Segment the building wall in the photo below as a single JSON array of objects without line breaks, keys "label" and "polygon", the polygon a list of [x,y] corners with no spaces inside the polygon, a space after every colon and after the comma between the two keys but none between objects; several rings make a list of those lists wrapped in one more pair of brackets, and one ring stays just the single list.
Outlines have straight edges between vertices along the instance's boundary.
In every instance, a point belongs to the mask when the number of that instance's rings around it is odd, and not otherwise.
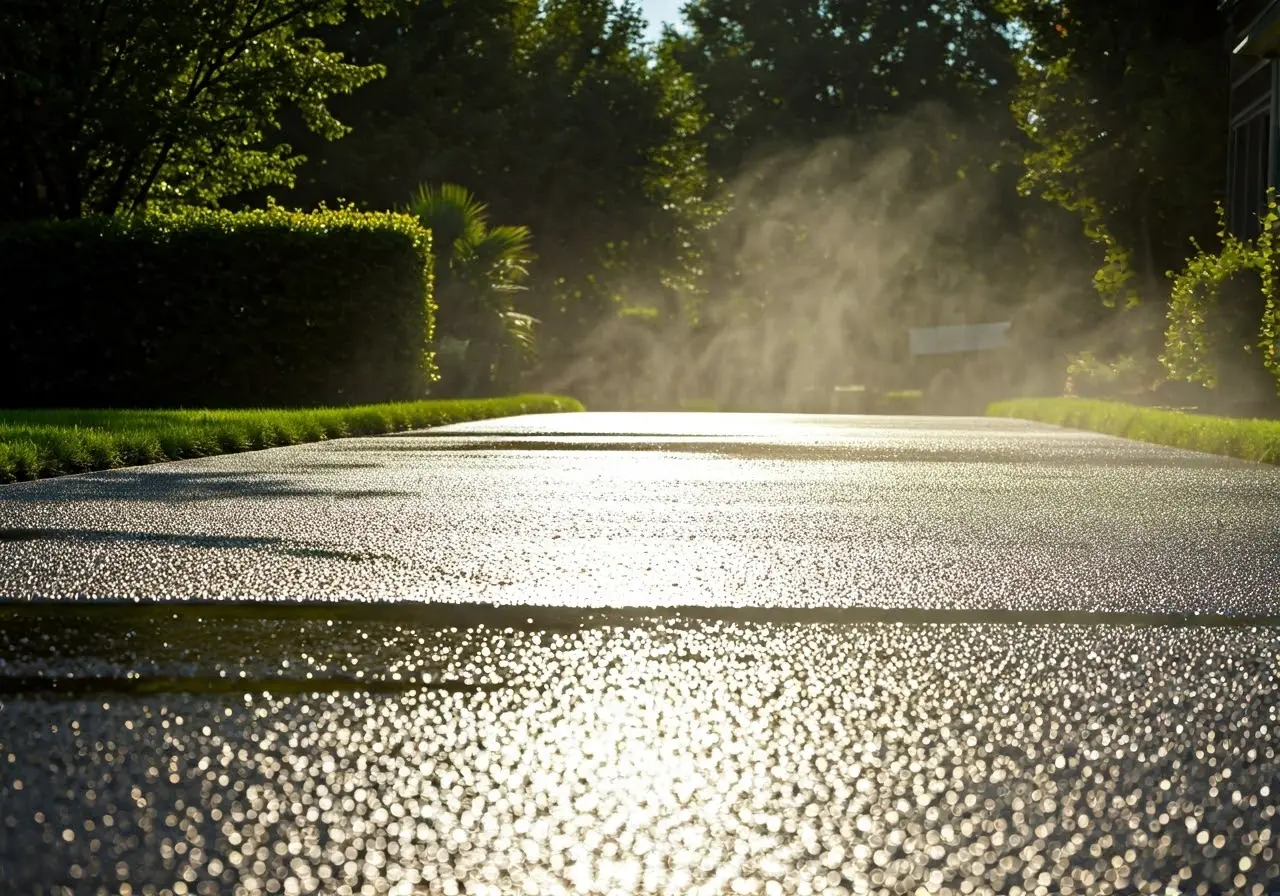
[{"label": "building wall", "polygon": [[1236,235],[1247,238],[1256,235],[1259,228],[1258,217],[1265,209],[1266,189],[1280,183],[1280,131],[1280,62],[1277,57],[1280,46],[1280,0],[1242,0],[1227,7],[1230,26],[1228,37],[1231,81],[1226,211],[1228,228]]}]

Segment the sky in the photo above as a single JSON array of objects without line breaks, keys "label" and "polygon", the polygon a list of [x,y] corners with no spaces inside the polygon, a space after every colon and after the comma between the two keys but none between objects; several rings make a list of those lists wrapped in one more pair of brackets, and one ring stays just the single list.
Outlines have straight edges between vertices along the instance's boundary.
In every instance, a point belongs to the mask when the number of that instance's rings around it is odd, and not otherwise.
[{"label": "sky", "polygon": [[650,25],[648,35],[651,39],[655,39],[660,35],[662,24],[676,22],[679,18],[679,10],[685,0],[640,0],[640,6]]}]

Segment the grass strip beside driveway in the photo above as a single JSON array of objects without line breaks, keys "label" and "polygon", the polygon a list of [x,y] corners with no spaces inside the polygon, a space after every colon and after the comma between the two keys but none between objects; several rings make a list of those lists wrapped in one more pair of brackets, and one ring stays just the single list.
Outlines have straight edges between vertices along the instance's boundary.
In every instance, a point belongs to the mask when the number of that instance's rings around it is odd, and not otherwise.
[{"label": "grass strip beside driveway", "polygon": [[188,410],[0,410],[0,484],[62,475],[252,450],[353,436],[368,436],[466,421],[524,414],[578,411],[584,410],[579,401],[561,396],[533,394],[481,399],[433,400],[344,407],[300,409]]},{"label": "grass strip beside driveway", "polygon": [[1122,437],[1145,442],[1271,464],[1280,463],[1280,420],[1248,419],[1212,416],[1138,406],[1121,402],[1072,398],[1028,398],[995,402],[987,407],[987,416],[1018,418]]}]

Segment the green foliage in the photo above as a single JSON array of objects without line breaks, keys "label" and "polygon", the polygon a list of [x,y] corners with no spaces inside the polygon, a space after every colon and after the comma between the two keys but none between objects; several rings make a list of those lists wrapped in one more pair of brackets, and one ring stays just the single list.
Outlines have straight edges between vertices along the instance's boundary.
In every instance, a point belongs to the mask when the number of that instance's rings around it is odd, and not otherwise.
[{"label": "green foliage", "polygon": [[450,394],[465,395],[507,391],[516,385],[522,365],[536,358],[535,319],[513,309],[513,295],[524,290],[532,255],[532,233],[524,226],[489,226],[487,206],[459,184],[444,184],[438,188],[421,185],[406,209],[434,236],[437,305],[442,309],[437,342],[452,364],[446,364],[441,389]]},{"label": "green foliage", "polygon": [[[1124,296],[1129,303],[1137,302],[1137,293],[1130,287],[1133,277],[1131,248],[1120,243],[1110,227],[1108,217],[1101,202],[1083,181],[1099,173],[1086,170],[1086,160],[1090,158],[1093,142],[1103,139],[1095,123],[1086,118],[1092,102],[1080,95],[1069,55],[1042,65],[1024,59],[1021,65],[1023,84],[1013,105],[1013,111],[1034,145],[1023,158],[1024,173],[1020,186],[1025,193],[1036,194],[1078,216],[1086,237],[1102,250],[1102,262],[1093,277],[1094,287],[1108,306],[1115,305],[1117,296]],[[1051,131],[1051,109],[1064,119],[1072,111],[1085,119],[1064,124],[1059,132]]]},{"label": "green foliage", "polygon": [[1030,144],[1023,159],[1022,190],[1045,198],[1078,216],[1085,234],[1102,255],[1093,284],[1107,305],[1133,304],[1144,298],[1164,303],[1162,272],[1180,263],[1188,237],[1209,237],[1202,211],[1221,192],[1225,139],[1226,79],[1222,40],[1225,28],[1216,0],[1171,5],[1160,0],[1010,0],[1023,34],[1020,85],[1012,109]]},{"label": "green foliage", "polygon": [[245,213],[204,210],[38,223],[0,232],[0,263],[14,284],[28,284],[22,301],[9,303],[0,330],[0,381],[7,383],[7,402],[20,406],[192,407],[331,404],[421,398],[433,376],[430,234],[407,215],[331,210],[303,213],[273,207]]},{"label": "green foliage", "polygon": [[31,480],[66,474],[304,443],[349,436],[367,436],[467,421],[522,414],[581,411],[583,406],[573,399],[548,395],[519,395],[510,397],[467,400],[435,400],[307,410],[105,411],[60,410],[0,411],[0,482]]},{"label": "green foliage", "polygon": [[300,205],[343,197],[366,207],[399,207],[419,183],[457,183],[487,198],[494,219],[529,226],[538,263],[527,280],[520,310],[538,320],[541,364],[547,377],[629,301],[653,304],[670,317],[695,313],[702,233],[715,214],[706,172],[701,128],[705,117],[696,85],[672,60],[651,54],[643,43],[643,25],[633,6],[606,0],[470,0],[405,2],[401,18],[324,30],[325,42],[362,61],[385,61],[388,77],[347,100],[335,100],[335,113],[354,127],[353,135],[328,145],[298,132],[298,142],[310,157],[289,200]]},{"label": "green foliage", "polygon": [[1013,61],[1004,28],[1007,18],[995,0],[908,0],[892,3],[857,0],[804,0],[788,4],[786,16],[769,6],[742,0],[696,0],[685,5],[688,33],[667,35],[669,50],[699,81],[711,116],[706,127],[712,171],[727,178],[739,174],[744,164],[765,153],[817,143],[828,138],[867,133],[926,104],[945,106],[958,118],[985,123],[997,132],[1007,126],[1006,94],[1014,79]]},{"label": "green foliage", "polygon": [[[1255,292],[1262,305],[1260,319],[1253,320],[1266,369],[1280,381],[1280,361],[1276,354],[1278,324],[1277,283],[1280,278],[1280,214],[1273,190],[1268,190],[1266,214],[1260,216],[1261,230],[1253,239],[1243,240],[1227,230],[1223,207],[1218,207],[1219,236],[1223,243],[1217,253],[1207,252],[1193,241],[1196,252],[1178,272],[1169,271],[1172,284],[1164,353],[1160,359],[1173,378],[1215,387],[1219,384],[1222,352],[1231,347],[1222,345],[1222,328],[1214,326],[1215,317],[1219,316],[1224,297],[1238,298],[1237,286]],[[1245,308],[1258,303],[1241,301]],[[1247,352],[1252,346],[1240,346]]]},{"label": "green foliage", "polygon": [[1045,398],[1041,399],[1019,399],[994,403],[987,408],[988,416],[1019,418],[1122,437],[1177,448],[1199,451],[1266,463],[1280,463],[1280,421],[1242,419],[1189,414],[1141,407],[1117,402],[1067,398]]},{"label": "green foliage", "polygon": [[1151,365],[1134,354],[1123,354],[1110,361],[1100,360],[1093,352],[1084,351],[1071,358],[1067,366],[1068,392],[1081,397],[1115,397],[1148,391],[1160,377],[1150,369]]},{"label": "green foliage", "polygon": [[998,3],[985,0],[902,0],[890,3],[861,0],[799,0],[779,9],[747,0],[695,0],[684,7],[688,28],[666,34],[663,49],[698,81],[709,116],[704,129],[710,173],[728,185],[727,209],[708,236],[697,355],[698,390],[725,405],[784,406],[807,402],[810,391],[848,380],[894,379],[891,363],[905,353],[906,328],[962,313],[971,321],[1006,318],[1009,306],[1025,301],[1033,270],[1059,249],[1038,254],[1028,226],[1045,205],[1017,196],[1014,141],[1021,137],[1007,110],[1017,76],[1005,16]]},{"label": "green foliage", "polygon": [[319,26],[339,24],[356,7],[366,14],[386,12],[392,0],[167,0],[48,2],[44,0],[4,0],[0,9],[0,175],[6,187],[0,199],[0,219],[65,218],[139,210],[150,203],[210,204],[229,194],[268,185],[291,183],[300,160],[287,144],[273,141],[281,109],[294,108],[309,130],[329,140],[346,132],[327,107],[327,99],[372,81],[383,73],[381,65],[352,65],[309,33]]},{"label": "green foliage", "polygon": [[916,415],[925,413],[926,406],[926,396],[922,390],[895,390],[871,395],[867,412],[890,415]]}]

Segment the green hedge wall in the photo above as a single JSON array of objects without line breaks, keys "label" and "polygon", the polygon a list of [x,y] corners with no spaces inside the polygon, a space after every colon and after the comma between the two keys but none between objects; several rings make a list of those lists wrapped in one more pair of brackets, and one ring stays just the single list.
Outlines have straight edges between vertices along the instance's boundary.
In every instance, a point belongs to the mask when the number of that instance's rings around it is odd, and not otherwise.
[{"label": "green hedge wall", "polygon": [[272,208],[238,213],[207,210],[26,225],[0,233],[0,265],[7,295],[0,320],[0,407],[241,407],[341,405],[422,398],[436,372],[431,346],[435,307],[431,296],[430,234],[408,215],[332,210],[307,213]]}]

